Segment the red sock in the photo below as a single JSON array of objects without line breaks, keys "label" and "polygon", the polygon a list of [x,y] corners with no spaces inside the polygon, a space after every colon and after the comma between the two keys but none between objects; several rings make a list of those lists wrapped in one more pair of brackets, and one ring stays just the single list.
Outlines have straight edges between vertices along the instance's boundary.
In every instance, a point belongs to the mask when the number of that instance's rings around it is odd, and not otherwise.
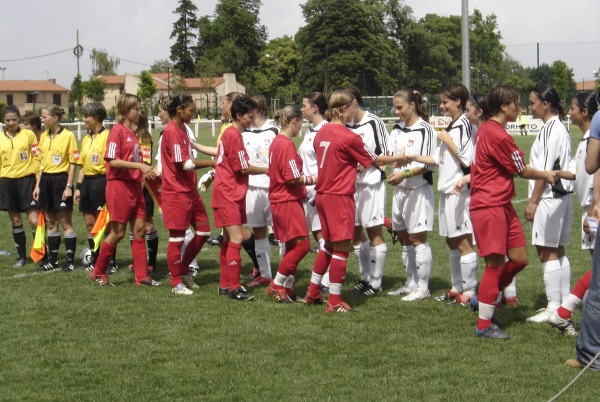
[{"label": "red sock", "polygon": [[490,320],[483,319],[479,317],[478,316],[477,324],[477,328],[480,332],[481,331],[488,327],[492,324],[492,321]]},{"label": "red sock", "polygon": [[227,269],[227,263],[226,256],[228,248],[230,243],[222,240],[219,257],[220,273],[220,282],[219,286],[224,289],[229,287],[229,273]]},{"label": "red sock", "polygon": [[296,270],[299,263],[310,250],[310,241],[308,239],[297,242],[291,241],[285,243],[286,252],[280,263],[279,267],[278,272],[286,277],[290,275],[295,275]]},{"label": "red sock", "polygon": [[333,293],[331,287],[338,285],[341,287],[344,281],[347,267],[347,259],[350,253],[339,251],[334,251],[332,256],[331,263],[329,268],[330,278],[330,291],[328,300],[328,304],[335,306],[342,302],[341,298],[341,294]]},{"label": "red sock", "polygon": [[500,279],[504,271],[505,267],[494,267],[486,265],[483,275],[480,282],[478,294],[478,301],[481,303],[490,304],[492,305],[496,302],[499,292]]},{"label": "red sock", "polygon": [[181,275],[187,275],[188,273],[190,263],[194,260],[200,251],[203,245],[209,237],[207,236],[201,236],[196,234],[190,242],[186,248],[182,257],[181,270]]},{"label": "red sock", "polygon": [[98,276],[101,275],[106,275],[107,268],[114,253],[117,247],[110,244],[105,241],[103,241],[100,248],[100,252],[98,256],[94,265],[94,274]]},{"label": "red sock", "polygon": [[171,233],[167,248],[167,262],[169,271],[171,275],[171,286],[174,287],[182,283],[181,276],[181,247],[184,241],[170,241],[175,238]]},{"label": "red sock", "polygon": [[[333,250],[325,246],[325,249],[318,252],[314,262],[313,271],[316,274],[320,275],[324,275],[329,267],[332,257]],[[318,297],[320,294],[319,284],[316,284],[311,281],[309,285],[308,294],[311,297]]]},{"label": "red sock", "polygon": [[591,280],[592,270],[587,271],[577,282],[570,293],[575,296],[581,300],[583,300],[585,294],[589,288]]},{"label": "red sock", "polygon": [[242,247],[241,244],[230,242],[227,250],[226,259],[227,268],[229,275],[229,286],[231,290],[238,288],[240,285],[241,257],[240,251]]},{"label": "red sock", "polygon": [[570,319],[572,312],[565,308],[561,306],[556,310],[558,316],[563,319],[566,320]]},{"label": "red sock", "polygon": [[145,239],[143,238],[134,238],[131,245],[132,249],[132,254],[134,267],[134,271],[135,279],[139,281],[147,277],[147,253]]},{"label": "red sock", "polygon": [[499,289],[502,290],[508,286],[512,281],[517,274],[525,268],[527,264],[511,260],[510,260],[505,263],[503,268],[501,277],[500,278]]}]

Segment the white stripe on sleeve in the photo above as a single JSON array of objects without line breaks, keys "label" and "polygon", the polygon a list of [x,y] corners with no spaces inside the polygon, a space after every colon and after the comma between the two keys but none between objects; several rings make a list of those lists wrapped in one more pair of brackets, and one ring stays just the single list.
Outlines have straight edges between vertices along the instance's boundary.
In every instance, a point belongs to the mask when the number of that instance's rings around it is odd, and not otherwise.
[{"label": "white stripe on sleeve", "polygon": [[116,144],[115,142],[111,142],[110,141],[107,156],[108,154],[108,158],[113,159],[115,158],[116,150]]},{"label": "white stripe on sleeve", "polygon": [[522,172],[525,168],[526,166],[518,151],[516,151],[512,153],[511,156],[514,162],[516,168],[518,172]]},{"label": "white stripe on sleeve", "polygon": [[243,151],[239,151],[238,154],[240,159],[240,163],[243,170],[248,169],[248,164],[245,158],[245,151],[241,150]]},{"label": "white stripe on sleeve", "polygon": [[174,144],[174,154],[175,162],[182,162],[182,159],[181,148],[180,144]]},{"label": "white stripe on sleeve", "polygon": [[293,174],[294,178],[296,178],[300,177],[300,173],[297,167],[296,161],[292,159],[293,160],[289,160],[289,164]]}]

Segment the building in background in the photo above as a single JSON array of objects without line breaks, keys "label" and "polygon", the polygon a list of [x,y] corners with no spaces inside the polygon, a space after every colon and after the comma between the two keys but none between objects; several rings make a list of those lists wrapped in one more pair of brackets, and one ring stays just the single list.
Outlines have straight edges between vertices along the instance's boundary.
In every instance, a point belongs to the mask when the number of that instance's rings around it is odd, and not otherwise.
[{"label": "building in background", "polygon": [[13,105],[19,108],[22,113],[33,110],[38,111],[44,107],[54,103],[68,112],[68,99],[69,89],[56,84],[56,79],[49,79],[47,80],[0,80],[0,102],[4,102],[8,105]]}]

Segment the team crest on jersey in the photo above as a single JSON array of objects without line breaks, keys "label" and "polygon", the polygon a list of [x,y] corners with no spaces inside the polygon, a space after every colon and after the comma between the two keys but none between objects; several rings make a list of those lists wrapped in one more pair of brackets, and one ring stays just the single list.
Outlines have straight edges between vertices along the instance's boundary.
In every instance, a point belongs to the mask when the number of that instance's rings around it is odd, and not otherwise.
[{"label": "team crest on jersey", "polygon": [[79,160],[80,156],[80,154],[78,150],[77,150],[73,152],[73,156],[74,160]]},{"label": "team crest on jersey", "polygon": [[57,166],[61,163],[62,159],[62,156],[60,155],[53,155],[53,159],[52,157],[53,163],[56,167]]},{"label": "team crest on jersey", "polygon": [[94,165],[98,165],[100,162],[100,154],[92,154],[91,157],[91,163]]},{"label": "team crest on jersey", "polygon": [[19,156],[21,161],[27,161],[28,157],[28,152],[26,151],[21,151],[23,152],[19,152]]}]

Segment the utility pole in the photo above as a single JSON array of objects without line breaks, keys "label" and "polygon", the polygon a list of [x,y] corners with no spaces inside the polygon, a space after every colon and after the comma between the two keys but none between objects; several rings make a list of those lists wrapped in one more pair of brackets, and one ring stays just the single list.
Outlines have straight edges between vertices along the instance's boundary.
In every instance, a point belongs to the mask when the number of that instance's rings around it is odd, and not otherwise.
[{"label": "utility pole", "polygon": [[468,0],[462,0],[462,77],[463,85],[471,92],[471,83],[470,60],[470,51],[469,28]]},{"label": "utility pole", "polygon": [[73,50],[73,52],[77,59],[77,75],[80,76],[80,57],[82,56],[83,52],[83,48],[79,43],[79,32],[80,31],[76,30],[76,42],[77,42],[76,46]]}]

